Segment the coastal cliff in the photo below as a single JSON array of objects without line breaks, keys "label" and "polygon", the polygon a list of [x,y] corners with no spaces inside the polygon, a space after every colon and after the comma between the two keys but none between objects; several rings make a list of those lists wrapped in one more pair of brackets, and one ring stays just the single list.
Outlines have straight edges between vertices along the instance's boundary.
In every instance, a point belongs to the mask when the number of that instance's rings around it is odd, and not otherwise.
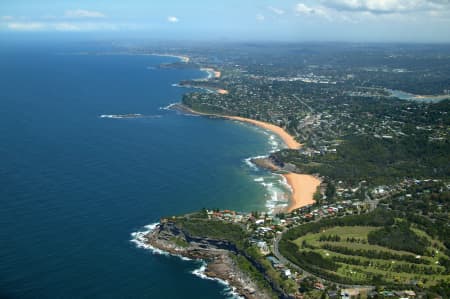
[{"label": "coastal cliff", "polygon": [[204,274],[211,279],[216,279],[227,282],[237,294],[249,299],[258,298],[288,298],[282,294],[276,294],[269,289],[262,288],[244,271],[240,268],[237,257],[242,254],[235,244],[227,239],[206,237],[194,236],[181,226],[175,222],[171,221],[164,221],[144,237],[149,245],[172,254],[178,255],[192,259],[200,259],[206,262],[207,264]]}]

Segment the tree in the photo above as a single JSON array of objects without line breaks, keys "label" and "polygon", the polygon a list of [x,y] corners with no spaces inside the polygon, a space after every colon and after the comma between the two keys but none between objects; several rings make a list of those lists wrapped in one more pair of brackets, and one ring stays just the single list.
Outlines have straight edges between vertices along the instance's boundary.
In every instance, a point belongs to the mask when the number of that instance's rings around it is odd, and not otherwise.
[{"label": "tree", "polygon": [[336,189],[334,184],[331,182],[329,182],[327,186],[327,188],[325,192],[325,194],[327,197],[327,198],[329,201],[333,199],[336,193]]}]

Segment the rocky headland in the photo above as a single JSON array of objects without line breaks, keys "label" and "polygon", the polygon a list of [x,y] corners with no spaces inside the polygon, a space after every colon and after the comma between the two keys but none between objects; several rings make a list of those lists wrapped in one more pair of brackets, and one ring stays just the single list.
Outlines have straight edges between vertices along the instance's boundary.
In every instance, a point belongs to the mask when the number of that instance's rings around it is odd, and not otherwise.
[{"label": "rocky headland", "polygon": [[153,230],[145,236],[146,242],[150,245],[156,248],[171,253],[169,254],[177,255],[193,259],[204,260],[207,264],[204,274],[209,278],[221,280],[229,284],[232,289],[239,295],[249,299],[263,298],[273,298],[266,290],[259,288],[255,282],[244,272],[238,266],[234,258],[238,253],[236,246],[227,240],[214,239],[205,237],[198,237],[192,236],[174,223],[169,221],[161,223]]}]

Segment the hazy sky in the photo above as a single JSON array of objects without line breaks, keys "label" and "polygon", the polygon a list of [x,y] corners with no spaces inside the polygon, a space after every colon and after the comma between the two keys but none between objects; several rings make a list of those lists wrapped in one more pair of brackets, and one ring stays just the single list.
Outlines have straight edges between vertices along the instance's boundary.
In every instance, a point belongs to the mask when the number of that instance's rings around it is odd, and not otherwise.
[{"label": "hazy sky", "polygon": [[38,34],[63,33],[68,35],[83,32],[94,34],[110,34],[120,36],[130,35],[151,38],[233,40],[343,41],[390,41],[413,42],[450,42],[450,0],[304,0],[300,1],[290,0],[164,0],[160,1],[144,0],[0,0],[0,35]]}]

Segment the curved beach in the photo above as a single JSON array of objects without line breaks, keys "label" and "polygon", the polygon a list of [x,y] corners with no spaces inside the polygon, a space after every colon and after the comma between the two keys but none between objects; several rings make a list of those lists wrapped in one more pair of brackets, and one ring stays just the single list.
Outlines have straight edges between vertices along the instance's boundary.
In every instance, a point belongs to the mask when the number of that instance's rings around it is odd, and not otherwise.
[{"label": "curved beach", "polygon": [[244,122],[252,124],[270,131],[274,133],[281,138],[286,145],[289,149],[300,149],[302,145],[295,140],[294,137],[289,134],[282,128],[278,126],[265,122],[246,118],[235,116],[224,116],[225,118]]},{"label": "curved beach", "polygon": [[314,194],[321,183],[319,179],[314,176],[310,175],[293,173],[283,174],[286,179],[288,184],[292,187],[292,198],[287,210],[290,212],[298,208],[309,205],[314,204],[314,200],[313,198]]},{"label": "curved beach", "polygon": [[[291,196],[291,200],[287,209],[289,212],[294,210],[314,203],[313,195],[321,183],[320,179],[312,175],[293,173],[287,173],[282,175],[286,178],[287,183],[291,188],[292,193]],[[281,127],[265,122],[242,117],[202,113],[191,109],[183,105],[180,105],[181,109],[199,115],[212,116],[249,123],[267,130],[279,136],[289,149],[300,149],[302,145],[294,139],[294,137],[288,133]]]},{"label": "curved beach", "polygon": [[[320,179],[312,175],[293,173],[287,173],[282,175],[286,178],[287,183],[291,188],[292,193],[291,198],[287,211],[289,212],[302,207],[313,204],[315,202],[313,198],[314,194],[321,183]],[[289,149],[299,149],[302,145],[294,139],[294,137],[289,134],[281,127],[268,123],[246,118],[234,116],[224,116],[225,118],[244,122],[252,124],[265,129],[274,133],[281,138]]]}]

